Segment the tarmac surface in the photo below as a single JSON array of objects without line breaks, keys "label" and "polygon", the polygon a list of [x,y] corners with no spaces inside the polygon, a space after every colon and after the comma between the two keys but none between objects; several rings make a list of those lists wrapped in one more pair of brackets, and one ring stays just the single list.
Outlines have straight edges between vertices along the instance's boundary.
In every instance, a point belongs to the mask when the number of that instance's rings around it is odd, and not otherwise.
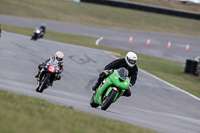
[{"label": "tarmac surface", "polygon": [[[144,54],[158,57],[172,60],[182,62],[186,62],[187,59],[193,59],[198,56],[200,56],[200,38],[196,37],[176,35],[167,34],[163,34],[147,32],[133,31],[129,30],[115,29],[99,27],[89,26],[77,24],[65,23],[53,21],[44,20],[27,18],[19,17],[12,16],[0,15],[0,23],[5,24],[14,25],[24,27],[35,28],[39,26],[43,23],[45,23],[47,27],[47,31],[53,31],[67,33],[90,36],[97,38],[103,37],[103,40],[99,41],[99,45],[102,45],[121,49],[128,50]],[[131,35],[133,38],[131,45],[128,42]],[[169,50],[167,47],[170,40],[171,44],[171,48]],[[146,44],[148,39],[150,39],[150,44],[148,47]],[[185,51],[187,43],[189,46],[189,51]]]},{"label": "tarmac surface", "polygon": [[[180,90],[180,89],[161,80],[139,69],[138,79],[134,87],[132,87],[132,97],[120,97],[117,102],[112,104],[105,112],[98,108],[97,109],[90,107],[90,99],[92,96],[93,91],[91,89],[97,78],[99,73],[102,71],[104,66],[115,59],[105,51],[63,43],[41,39],[34,41],[29,40],[32,37],[6,32],[4,30],[0,39],[0,63],[1,61],[0,70],[0,89],[14,92],[18,94],[22,94],[27,96],[43,98],[53,103],[66,106],[71,106],[76,109],[81,111],[88,112],[116,120],[124,121],[128,123],[164,133],[200,133],[200,100],[192,95]],[[54,82],[53,86],[48,88],[42,94],[35,92],[36,84],[36,80],[34,77],[37,72],[37,68],[38,64],[53,56],[57,50],[63,51],[65,55],[64,62],[64,71],[62,74],[62,80]]]}]

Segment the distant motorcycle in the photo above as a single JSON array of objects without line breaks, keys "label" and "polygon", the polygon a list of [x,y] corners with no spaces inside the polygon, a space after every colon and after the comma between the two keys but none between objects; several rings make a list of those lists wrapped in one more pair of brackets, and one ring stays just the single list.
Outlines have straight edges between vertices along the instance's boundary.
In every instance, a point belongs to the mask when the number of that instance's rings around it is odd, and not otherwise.
[{"label": "distant motorcycle", "polygon": [[38,81],[38,84],[36,88],[36,91],[41,93],[45,90],[43,89],[47,89],[50,84],[50,80],[55,78],[55,75],[56,77],[59,73],[59,69],[58,62],[56,60],[52,60],[52,61],[46,63],[45,66],[42,67],[39,77],[40,79],[40,81]]},{"label": "distant motorcycle", "polygon": [[116,70],[101,83],[97,90],[93,95],[90,101],[90,105],[95,108],[98,108],[96,107],[101,106],[101,109],[104,110],[105,110],[114,102],[121,96],[122,96],[126,89],[129,89],[130,80],[128,76],[128,70],[125,68],[120,68]]},{"label": "distant motorcycle", "polygon": [[33,37],[32,35],[31,40],[35,40],[36,41],[38,39],[43,37],[44,33],[43,31],[42,33],[42,29],[39,28],[35,28],[34,32],[33,33]]}]

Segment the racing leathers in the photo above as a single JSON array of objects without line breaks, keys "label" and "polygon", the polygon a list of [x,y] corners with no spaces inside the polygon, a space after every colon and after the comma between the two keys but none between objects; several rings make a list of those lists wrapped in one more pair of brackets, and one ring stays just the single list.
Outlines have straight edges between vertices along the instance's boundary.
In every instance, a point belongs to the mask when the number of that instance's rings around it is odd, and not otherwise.
[{"label": "racing leathers", "polygon": [[[59,60],[58,65],[60,69],[58,73],[60,73],[58,74],[54,77],[55,78],[50,79],[50,86],[52,86],[53,82],[53,80],[60,80],[61,78],[60,74],[62,73],[63,71],[63,63],[64,62],[60,61]],[[52,60],[55,60],[55,57],[53,57],[49,59],[42,63],[38,65],[38,74],[34,77],[38,78],[38,81],[40,81],[40,79],[43,75],[40,74],[40,72],[43,66],[47,65],[45,64]]]},{"label": "racing leathers", "polygon": [[[104,71],[99,74],[99,77],[96,83],[92,88],[92,90],[94,90],[95,91],[99,86],[104,79],[112,73],[114,69],[118,69],[122,67],[126,68],[129,72],[129,75],[128,75],[130,79],[130,86],[128,87],[132,87],[135,84],[137,79],[138,69],[137,65],[135,65],[132,67],[128,66],[128,65],[125,60],[124,58],[120,59],[117,59],[105,66]],[[130,89],[128,89],[124,92],[124,96],[131,96],[131,92]]]},{"label": "racing leathers", "polygon": [[40,26],[41,32],[41,36],[40,36],[42,39],[46,31],[46,27],[42,26]]}]

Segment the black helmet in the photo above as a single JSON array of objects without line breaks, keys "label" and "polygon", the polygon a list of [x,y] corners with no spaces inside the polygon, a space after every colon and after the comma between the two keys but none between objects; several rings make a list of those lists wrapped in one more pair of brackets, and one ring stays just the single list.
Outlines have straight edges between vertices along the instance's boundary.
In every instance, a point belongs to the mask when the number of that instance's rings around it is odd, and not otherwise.
[{"label": "black helmet", "polygon": [[46,24],[43,24],[39,27],[44,28],[46,27]]}]

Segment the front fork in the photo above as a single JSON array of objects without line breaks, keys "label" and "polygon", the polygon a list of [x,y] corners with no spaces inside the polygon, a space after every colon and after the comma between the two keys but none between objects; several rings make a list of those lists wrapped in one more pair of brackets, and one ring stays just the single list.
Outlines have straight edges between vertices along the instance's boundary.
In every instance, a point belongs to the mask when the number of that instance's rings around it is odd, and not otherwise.
[{"label": "front fork", "polygon": [[38,81],[40,81],[42,78],[44,74],[44,69],[43,67],[40,71],[40,73],[38,77]]},{"label": "front fork", "polygon": [[120,95],[119,94],[119,89],[116,87],[109,87],[109,88],[106,93],[105,96],[108,97],[112,90],[115,90],[117,93],[113,101],[114,102],[118,99]]}]

